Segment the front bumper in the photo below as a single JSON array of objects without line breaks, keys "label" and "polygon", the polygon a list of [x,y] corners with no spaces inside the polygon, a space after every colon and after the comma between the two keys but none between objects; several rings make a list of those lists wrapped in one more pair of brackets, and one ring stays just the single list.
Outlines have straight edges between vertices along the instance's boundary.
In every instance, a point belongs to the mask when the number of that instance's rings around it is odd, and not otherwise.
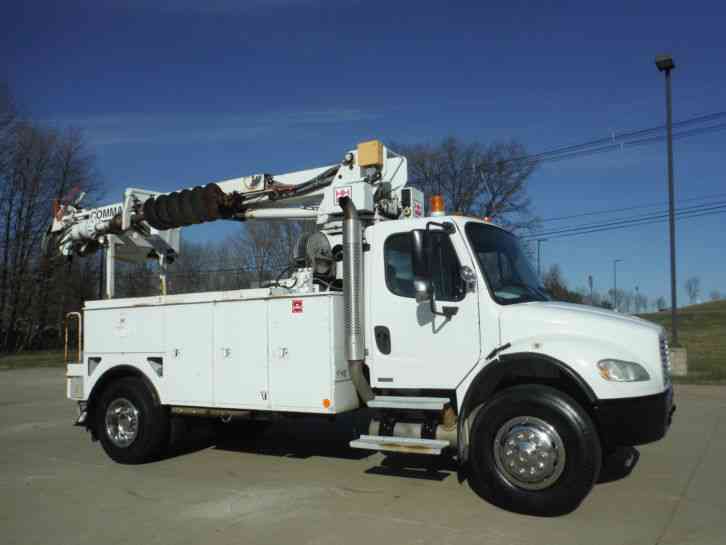
[{"label": "front bumper", "polygon": [[664,437],[671,423],[676,407],[674,403],[672,385],[660,394],[648,396],[609,400],[600,400],[595,409],[595,413],[603,442],[609,447],[640,445],[656,441]]}]

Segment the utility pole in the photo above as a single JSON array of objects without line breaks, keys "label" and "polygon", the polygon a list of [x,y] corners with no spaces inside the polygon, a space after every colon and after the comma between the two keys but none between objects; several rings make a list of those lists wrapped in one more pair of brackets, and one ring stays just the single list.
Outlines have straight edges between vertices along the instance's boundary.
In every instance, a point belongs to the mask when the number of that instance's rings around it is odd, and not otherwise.
[{"label": "utility pole", "polygon": [[594,287],[593,276],[589,274],[588,278],[588,282],[590,290],[590,303],[593,307],[594,305]]},{"label": "utility pole", "polygon": [[639,286],[635,285],[635,292],[636,294],[635,299],[635,303],[636,313],[640,313],[640,299]]},{"label": "utility pole", "polygon": [[613,310],[618,311],[618,304],[617,283],[617,263],[622,262],[622,259],[614,259],[613,262]]},{"label": "utility pole", "polygon": [[537,239],[537,263],[538,277],[541,281],[542,278],[541,265],[541,243],[547,241],[547,239]]},{"label": "utility pole", "polygon": [[676,67],[670,55],[657,55],[655,62],[658,70],[665,73],[666,103],[667,147],[669,211],[670,253],[671,293],[671,325],[673,346],[678,347],[679,345],[677,330],[677,302],[676,267],[674,195],[673,155],[672,132],[672,107],[671,84],[671,71]]}]

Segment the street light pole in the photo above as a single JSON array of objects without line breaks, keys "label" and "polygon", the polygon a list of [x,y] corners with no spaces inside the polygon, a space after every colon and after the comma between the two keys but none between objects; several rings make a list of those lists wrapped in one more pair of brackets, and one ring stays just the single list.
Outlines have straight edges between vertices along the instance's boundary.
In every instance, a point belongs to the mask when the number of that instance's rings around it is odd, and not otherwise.
[{"label": "street light pole", "polygon": [[537,263],[538,277],[541,281],[542,278],[541,269],[541,243],[547,241],[547,239],[537,239]]},{"label": "street light pole", "polygon": [[677,330],[677,300],[676,277],[676,265],[674,199],[673,151],[672,138],[672,107],[671,84],[671,71],[676,67],[670,55],[658,55],[655,61],[657,67],[660,72],[665,72],[666,103],[667,147],[669,210],[670,255],[671,289],[671,325],[673,346],[679,346]]},{"label": "street light pole", "polygon": [[622,259],[614,259],[613,262],[613,273],[614,281],[613,279],[614,284],[613,291],[613,310],[618,311],[618,305],[617,282],[617,263],[622,262]]}]

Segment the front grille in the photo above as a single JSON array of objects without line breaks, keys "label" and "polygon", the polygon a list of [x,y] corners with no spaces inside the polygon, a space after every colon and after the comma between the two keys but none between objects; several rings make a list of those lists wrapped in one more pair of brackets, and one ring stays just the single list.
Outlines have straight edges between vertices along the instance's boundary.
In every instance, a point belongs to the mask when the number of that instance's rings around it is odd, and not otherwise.
[{"label": "front grille", "polygon": [[660,336],[660,351],[661,363],[663,372],[664,382],[667,386],[671,380],[671,371],[672,373],[670,354],[668,342],[666,336]]}]

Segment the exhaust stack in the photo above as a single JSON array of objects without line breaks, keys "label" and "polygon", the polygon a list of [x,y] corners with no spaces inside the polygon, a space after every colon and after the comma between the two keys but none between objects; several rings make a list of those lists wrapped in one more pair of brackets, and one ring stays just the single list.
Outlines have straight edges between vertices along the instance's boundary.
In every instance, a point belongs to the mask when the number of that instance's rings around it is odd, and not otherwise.
[{"label": "exhaust stack", "polygon": [[343,264],[344,276],[343,280],[346,345],[346,354],[352,381],[360,398],[365,403],[375,398],[371,388],[363,373],[363,365],[365,357],[365,348],[363,324],[363,278],[362,229],[357,210],[352,200],[348,197],[341,197],[339,203],[344,212],[343,227]]}]

